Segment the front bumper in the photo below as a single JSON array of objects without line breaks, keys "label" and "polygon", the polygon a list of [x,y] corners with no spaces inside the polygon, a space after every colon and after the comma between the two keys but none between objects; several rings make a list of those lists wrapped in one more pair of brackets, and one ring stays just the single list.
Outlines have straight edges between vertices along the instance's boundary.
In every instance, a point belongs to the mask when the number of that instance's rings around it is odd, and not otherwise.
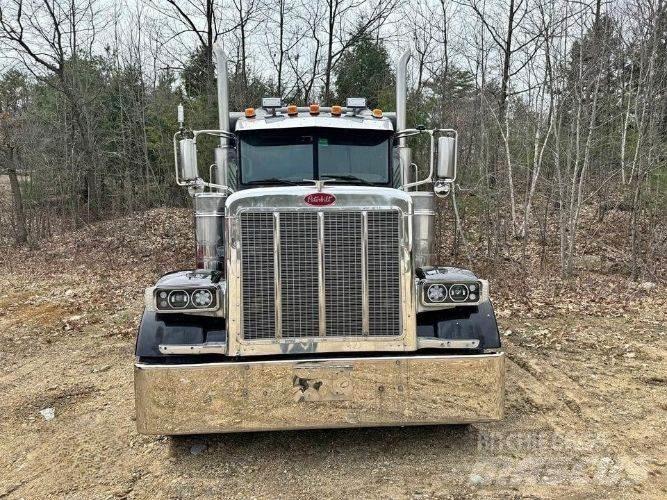
[{"label": "front bumper", "polygon": [[138,432],[145,434],[190,434],[297,429],[468,423],[499,420],[503,415],[505,369],[503,353],[467,355],[427,355],[235,362],[171,365],[136,363],[134,373]]}]

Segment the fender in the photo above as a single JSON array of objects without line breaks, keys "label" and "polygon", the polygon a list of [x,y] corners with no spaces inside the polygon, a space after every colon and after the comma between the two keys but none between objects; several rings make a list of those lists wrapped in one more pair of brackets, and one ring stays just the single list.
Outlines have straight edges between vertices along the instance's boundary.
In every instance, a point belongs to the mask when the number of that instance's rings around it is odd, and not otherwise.
[{"label": "fender", "polygon": [[221,318],[180,314],[159,314],[154,311],[145,310],[139,327],[135,349],[136,356],[141,357],[164,358],[169,357],[162,354],[157,347],[161,344],[199,344],[205,342],[225,342],[227,336],[225,320]]},{"label": "fender", "polygon": [[500,336],[492,303],[488,300],[474,307],[469,306],[417,313],[417,337],[432,337],[440,339],[476,339],[480,340],[479,349],[497,349],[501,347]]}]

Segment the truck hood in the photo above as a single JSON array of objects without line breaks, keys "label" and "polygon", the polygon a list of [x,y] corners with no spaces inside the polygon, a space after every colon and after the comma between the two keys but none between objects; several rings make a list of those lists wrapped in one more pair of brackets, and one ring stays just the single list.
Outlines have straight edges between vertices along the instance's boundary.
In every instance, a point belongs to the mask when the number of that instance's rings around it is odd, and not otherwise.
[{"label": "truck hood", "polygon": [[285,186],[248,189],[234,193],[227,198],[226,205],[226,212],[228,216],[233,216],[241,210],[249,209],[266,210],[286,209],[307,210],[331,210],[348,208],[352,210],[400,209],[404,214],[412,214],[412,200],[409,194],[401,190],[390,188],[374,187],[370,186],[326,185],[320,190],[315,186]]}]

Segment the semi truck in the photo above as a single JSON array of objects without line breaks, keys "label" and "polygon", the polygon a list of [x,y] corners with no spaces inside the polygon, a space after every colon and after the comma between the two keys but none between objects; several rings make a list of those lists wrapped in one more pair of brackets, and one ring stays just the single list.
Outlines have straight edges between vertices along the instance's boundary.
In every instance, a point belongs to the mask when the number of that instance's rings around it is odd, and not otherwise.
[{"label": "semi truck", "polygon": [[[474,423],[503,418],[505,361],[487,282],[468,270],[446,265],[448,256],[434,251],[435,198],[449,196],[457,180],[457,131],[406,126],[408,50],[397,60],[396,112],[368,109],[365,98],[352,96],[342,105],[285,105],[281,97],[265,97],[257,108],[229,111],[227,57],[221,45],[214,49],[217,76],[218,128],[192,131],[185,126],[182,106],[178,111],[179,130],[174,134],[175,183],[188,189],[194,205],[195,269],[167,273],[145,291],[145,307],[137,335],[134,370],[137,429],[142,434],[172,435],[298,429]],[[215,137],[214,161],[207,169],[198,167],[197,152],[205,135]],[[420,135],[431,148],[421,171],[413,162],[410,143]]]}]

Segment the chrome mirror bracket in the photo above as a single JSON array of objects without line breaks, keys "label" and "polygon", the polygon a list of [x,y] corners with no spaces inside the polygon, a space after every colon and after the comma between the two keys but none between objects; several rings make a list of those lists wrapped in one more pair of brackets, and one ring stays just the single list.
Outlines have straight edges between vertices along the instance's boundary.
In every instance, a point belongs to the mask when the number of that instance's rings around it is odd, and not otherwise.
[{"label": "chrome mirror bracket", "polygon": [[451,192],[453,188],[453,183],[445,180],[437,180],[434,184],[433,189],[436,196],[440,198],[446,198]]}]

